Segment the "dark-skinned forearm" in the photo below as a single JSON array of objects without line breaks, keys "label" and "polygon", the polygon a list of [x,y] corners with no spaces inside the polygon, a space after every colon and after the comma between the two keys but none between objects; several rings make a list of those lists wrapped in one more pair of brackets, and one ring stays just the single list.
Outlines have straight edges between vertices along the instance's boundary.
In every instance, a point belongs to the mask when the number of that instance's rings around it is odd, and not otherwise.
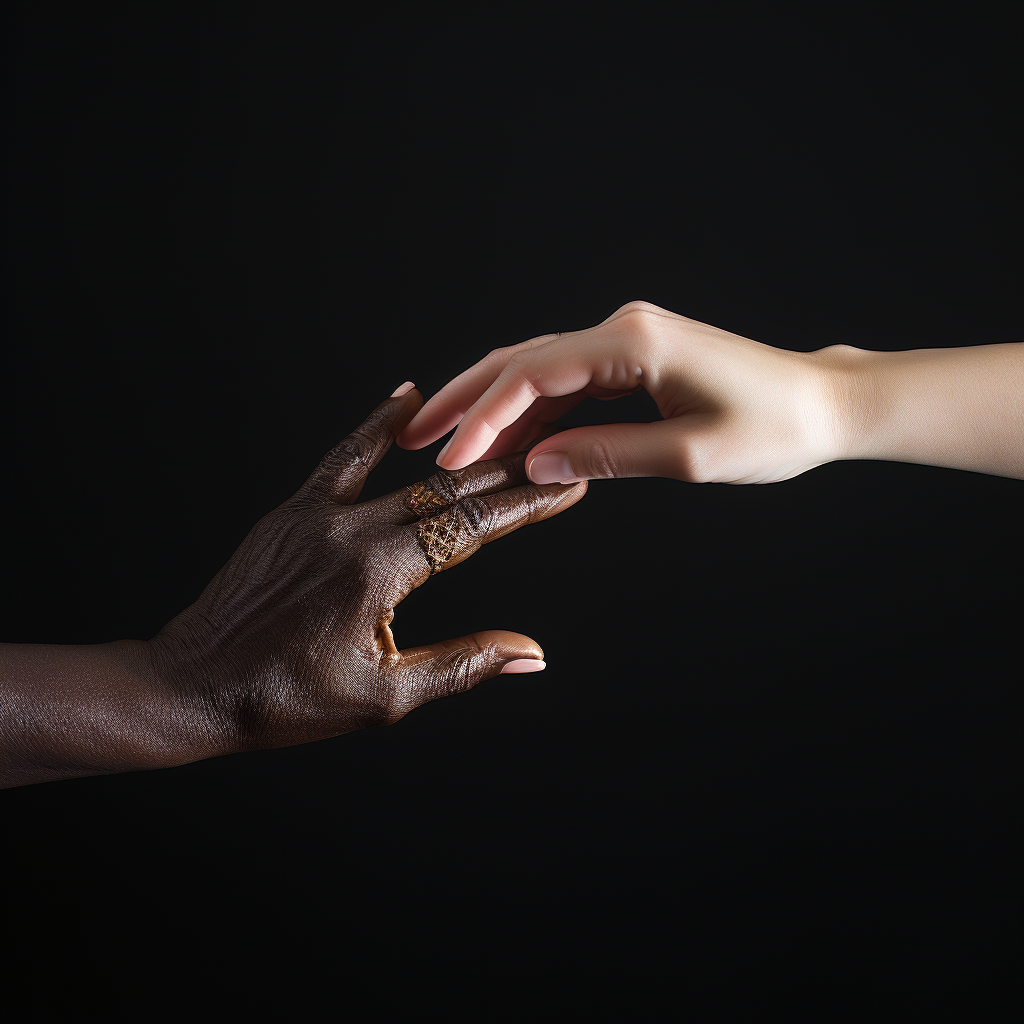
[{"label": "dark-skinned forearm", "polygon": [[91,646],[16,644],[0,644],[0,687],[2,691],[2,715],[0,719],[0,784],[7,787],[83,776],[170,767],[222,753],[223,742],[217,726],[203,702],[185,696],[162,666],[164,660],[153,642],[121,641]]}]

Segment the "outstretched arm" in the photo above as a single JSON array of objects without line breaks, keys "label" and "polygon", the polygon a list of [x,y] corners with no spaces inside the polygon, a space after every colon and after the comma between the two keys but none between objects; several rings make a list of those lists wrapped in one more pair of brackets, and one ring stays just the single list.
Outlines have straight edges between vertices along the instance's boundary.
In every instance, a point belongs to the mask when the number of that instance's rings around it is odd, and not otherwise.
[{"label": "outstretched arm", "polygon": [[226,740],[224,728],[199,688],[176,687],[170,664],[162,664],[159,645],[138,640],[92,645],[0,644],[0,679],[2,683],[2,786],[7,787],[72,777],[168,767],[216,755]]},{"label": "outstretched arm", "polygon": [[[1024,479],[1024,343],[888,353],[835,345],[810,353],[783,350],[744,338],[643,302],[631,302],[593,329],[537,338],[492,352],[433,396],[398,437],[400,446],[419,449],[458,427],[436,461],[442,466],[456,469],[482,457],[500,456],[544,435],[527,453],[528,476],[535,482],[661,475],[693,482],[764,483],[788,479],[826,462],[844,459],[876,459],[918,462]],[[651,393],[664,419],[650,424],[628,423],[580,427],[553,434],[548,427],[588,395],[610,400],[642,388]]]},{"label": "outstretched arm", "polygon": [[867,351],[841,345],[821,351],[821,359],[835,376],[844,441],[839,457],[847,459],[877,459],[925,464],[1024,479],[1024,343],[1003,343],[960,348],[925,349],[890,352]]},{"label": "outstretched arm", "polygon": [[511,631],[489,630],[416,648],[399,649],[393,631],[395,607],[415,588],[474,554],[481,546],[565,510],[584,496],[586,484],[535,486],[526,477],[523,453],[477,464],[457,472],[442,472],[371,502],[357,502],[365,478],[420,406],[422,400],[409,384],[399,390],[327,456],[297,494],[262,519],[198,599],[152,639],[91,646],[0,645],[0,757],[3,787],[89,775],[167,767],[236,751],[294,745],[396,720],[426,701],[462,691],[498,674],[543,670],[543,652],[534,640]]}]

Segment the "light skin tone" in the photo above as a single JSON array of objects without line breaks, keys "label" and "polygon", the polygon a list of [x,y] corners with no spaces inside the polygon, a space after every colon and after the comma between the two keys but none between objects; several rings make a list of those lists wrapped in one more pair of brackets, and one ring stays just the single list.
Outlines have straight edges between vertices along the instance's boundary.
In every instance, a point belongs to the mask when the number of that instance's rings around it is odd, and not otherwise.
[{"label": "light skin tone", "polygon": [[[580,500],[588,479],[660,475],[692,482],[766,483],[785,480],[832,460],[869,459],[914,462],[1024,479],[1024,343],[880,353],[837,345],[806,354],[777,349],[636,301],[589,330],[542,337],[491,353],[424,404],[410,383],[402,387],[327,457],[298,494],[263,519],[201,597],[152,639],[94,646],[0,645],[2,785],[8,786],[88,775],[171,766],[235,751],[301,743],[396,720],[423,701],[464,690],[493,675],[541,670],[544,654],[529,637],[493,630],[416,649],[398,650],[391,628],[395,607],[410,590],[508,532],[558,513]],[[458,426],[438,460],[442,473],[373,502],[357,503],[362,483],[396,436],[403,447],[421,448]],[[581,427],[552,434],[554,422],[588,395],[609,401],[643,388],[652,394],[664,419],[653,423]]]},{"label": "light skin tone", "polygon": [[[432,397],[397,438],[399,446],[417,450],[457,428],[436,462],[448,470],[518,450],[540,436],[526,456],[527,473],[534,483],[657,475],[690,482],[761,483],[784,481],[832,460],[871,459],[918,463],[1024,479],[1024,342],[879,353],[839,344],[808,353],[778,349],[716,328],[644,302],[630,302],[594,328],[536,338],[492,352]],[[552,433],[552,424],[588,395],[609,401],[642,388],[654,398],[663,419],[655,422],[588,426]]]}]

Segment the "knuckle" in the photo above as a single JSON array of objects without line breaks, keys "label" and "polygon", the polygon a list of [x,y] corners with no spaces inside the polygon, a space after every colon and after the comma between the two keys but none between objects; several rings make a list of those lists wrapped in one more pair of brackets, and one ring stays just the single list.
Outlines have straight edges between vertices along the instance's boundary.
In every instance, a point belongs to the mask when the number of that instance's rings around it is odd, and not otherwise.
[{"label": "knuckle", "polygon": [[859,355],[864,351],[848,344],[842,343],[828,346],[820,351],[836,357],[842,357],[846,358]]},{"label": "knuckle", "polygon": [[470,652],[465,650],[461,650],[452,653],[444,668],[443,674],[444,680],[443,692],[451,693],[460,692],[472,687],[474,681],[473,676],[473,668],[474,660]]},{"label": "knuckle", "polygon": [[641,300],[633,300],[620,307],[615,316],[636,313],[652,313],[659,314],[665,311],[651,303]]},{"label": "knuckle", "polygon": [[499,347],[492,350],[485,356],[481,363],[493,368],[493,372],[499,372],[509,361],[514,355],[516,351],[516,346],[509,346],[505,347]]},{"label": "knuckle", "polygon": [[636,341],[643,342],[653,340],[656,336],[656,329],[658,325],[657,315],[647,311],[636,311],[628,314],[624,317],[629,329]]},{"label": "knuckle", "polygon": [[507,361],[505,371],[508,375],[519,376],[523,374],[527,367],[531,364],[533,357],[531,350],[516,351]]},{"label": "knuckle", "polygon": [[392,422],[386,411],[378,410],[369,418],[352,432],[351,436],[363,452],[372,451],[390,432]]},{"label": "knuckle", "polygon": [[538,367],[537,356],[533,351],[527,351],[518,352],[512,356],[499,378],[504,383],[519,387],[524,381],[535,399],[542,395],[535,385]]},{"label": "knuckle", "polygon": [[490,505],[484,500],[479,497],[474,496],[460,500],[456,506],[460,518],[464,527],[472,537],[480,537],[485,536],[490,527],[493,513]]},{"label": "knuckle", "polygon": [[460,470],[440,470],[432,475],[425,481],[425,485],[442,499],[449,506],[459,500],[464,492],[465,482],[469,474],[465,468]]},{"label": "knuckle", "polygon": [[616,317],[617,326],[626,332],[634,345],[644,346],[655,343],[660,335],[660,330],[664,323],[664,311],[649,303],[641,302],[631,302],[622,307]]},{"label": "knuckle", "polygon": [[352,466],[359,464],[367,458],[367,445],[365,439],[357,432],[347,436],[331,450],[325,460],[328,467],[333,468]]},{"label": "knuckle", "polygon": [[461,692],[472,688],[477,683],[476,660],[471,652],[463,651],[460,655],[453,679],[453,685],[457,691]]},{"label": "knuckle", "polygon": [[586,460],[588,464],[585,468],[589,470],[589,474],[599,478],[615,478],[618,474],[618,456],[602,439],[594,440],[587,453]]}]

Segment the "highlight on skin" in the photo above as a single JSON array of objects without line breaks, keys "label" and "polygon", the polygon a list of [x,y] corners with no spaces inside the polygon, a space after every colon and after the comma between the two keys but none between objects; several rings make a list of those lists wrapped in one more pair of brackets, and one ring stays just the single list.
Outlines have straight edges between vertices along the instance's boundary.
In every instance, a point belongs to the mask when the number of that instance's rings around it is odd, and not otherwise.
[{"label": "highlight on skin", "polygon": [[[0,644],[0,679],[3,683],[0,749],[4,787],[82,776],[161,768],[236,752],[299,744],[397,720],[426,701],[459,693],[495,676],[542,671],[546,665],[540,644],[518,633],[493,628],[415,648],[399,648],[393,629],[398,605],[415,588],[477,553],[484,545],[563,512],[582,498],[587,486],[534,485],[526,478],[524,452],[437,474],[369,502],[358,501],[365,480],[421,406],[422,398],[408,381],[330,452],[294,496],[262,518],[198,599],[148,641],[129,640],[92,646]],[[445,540],[440,547],[423,543],[429,529]],[[410,495],[431,496],[425,505],[410,506]]]},{"label": "highlight on skin", "polygon": [[[535,483],[637,476],[662,476],[695,483],[769,483],[787,480],[827,462],[848,459],[908,461],[1024,479],[1024,344],[1019,342],[885,352],[833,344],[812,352],[795,352],[766,345],[638,300],[625,305],[596,327],[534,338],[490,353],[456,377],[428,401],[397,438],[401,446],[418,450],[456,428],[437,458],[440,466],[451,470],[527,447],[528,474]],[[555,423],[588,396],[608,401],[634,392],[642,386],[653,398],[663,419],[650,423],[601,424],[559,431]]]}]

